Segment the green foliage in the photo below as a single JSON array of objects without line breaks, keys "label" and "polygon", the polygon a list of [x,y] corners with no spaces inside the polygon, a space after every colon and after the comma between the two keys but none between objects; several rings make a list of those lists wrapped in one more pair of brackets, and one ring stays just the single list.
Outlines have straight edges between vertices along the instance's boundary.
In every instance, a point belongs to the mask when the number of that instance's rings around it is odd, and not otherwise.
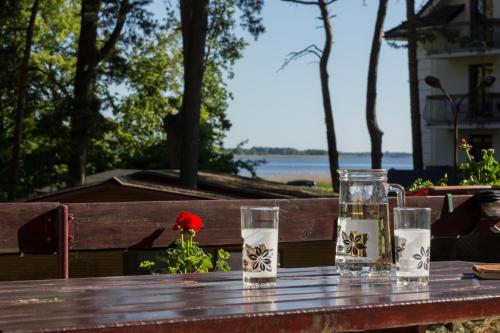
[{"label": "green foliage", "polygon": [[165,262],[167,266],[167,272],[171,274],[180,273],[207,272],[212,266],[211,256],[209,254],[205,254],[204,251],[195,244],[193,244],[189,241],[185,242],[178,240],[173,248],[167,250],[165,255],[158,260]]},{"label": "green foliage", "polygon": [[216,262],[216,268],[215,266],[216,271],[230,271],[230,268],[231,270],[229,263],[225,260],[228,260],[230,257],[230,253],[222,249],[218,249],[218,259]]},{"label": "green foliage", "polygon": [[409,189],[409,191],[415,191],[419,189],[426,188],[433,186],[435,185],[429,180],[424,180],[421,178],[417,178],[411,185]]},{"label": "green foliage", "polygon": [[[34,31],[32,55],[30,61],[28,83],[28,94],[23,128],[20,158],[20,175],[18,192],[21,197],[32,194],[33,190],[50,184],[57,185],[63,181],[67,170],[66,152],[69,148],[67,144],[68,112],[71,101],[72,83],[76,61],[74,51],[76,46],[75,37],[78,33],[78,19],[79,1],[49,0],[41,1]],[[16,70],[20,61],[20,56],[24,49],[25,31],[33,0],[7,1],[0,7],[0,158],[0,199],[6,198],[7,181],[10,175],[11,152],[14,123],[14,110],[16,103],[18,74]],[[1,15],[6,15],[5,20]]]},{"label": "green foliage", "polygon": [[[0,106],[0,199],[6,198],[9,175],[8,163],[10,163],[12,153],[10,148],[12,145],[12,140],[14,129],[14,119],[15,101],[14,97],[16,93],[16,74],[15,69],[21,61],[20,53],[22,42],[19,37],[19,33],[14,33],[18,28],[20,19],[19,10],[14,6],[12,2],[3,1],[0,7]],[[28,23],[24,19],[22,22]]]},{"label": "green foliage", "polygon": [[[475,161],[474,156],[469,153],[472,148],[472,146],[463,138],[460,147],[465,152],[467,160],[465,163],[462,163],[458,166],[462,173],[462,179],[459,185],[500,185],[500,164],[494,156],[494,149],[483,149],[482,151],[481,160]],[[418,178],[414,182],[410,187],[410,192],[421,188],[425,188],[434,185],[431,181]],[[447,173],[439,180],[438,185],[442,186],[447,185],[448,181]]]},{"label": "green foliage", "polygon": [[[168,168],[167,137],[164,126],[165,116],[173,110],[179,110],[182,101],[183,81],[182,41],[176,1],[166,1],[165,13],[148,13],[150,0],[138,0],[128,16],[121,37],[109,56],[98,64],[95,90],[99,111],[93,130],[86,167],[88,175],[114,168],[151,169]],[[42,0],[35,26],[29,70],[27,107],[23,124],[19,186],[18,197],[34,195],[34,190],[48,186],[55,190],[66,185],[71,148],[68,143],[71,126],[71,113],[74,108],[74,82],[76,69],[81,0]],[[250,167],[242,161],[234,161],[233,153],[224,149],[223,140],[231,125],[225,114],[232,96],[226,82],[234,76],[232,69],[235,61],[242,57],[246,42],[240,35],[239,24],[255,37],[264,31],[259,14],[263,4],[262,0],[210,1],[205,74],[203,84],[203,95],[201,127],[200,169],[205,170],[237,173],[240,168]],[[17,69],[21,60],[26,29],[33,0],[0,1],[0,200],[6,198],[9,177],[18,74]],[[98,48],[107,39],[114,25],[119,1],[104,0],[99,19]],[[155,18],[160,16],[165,19],[156,23]]]},{"label": "green foliage", "polygon": [[425,329],[425,333],[491,333],[500,332],[500,318],[492,318],[494,319],[478,320],[473,320],[461,322],[453,322],[449,330],[448,328],[451,324],[445,325],[431,325]]},{"label": "green foliage", "polygon": [[494,149],[483,149],[481,159],[480,161],[475,161],[474,157],[470,153],[471,147],[463,138],[462,143],[459,147],[465,151],[467,158],[467,162],[461,164],[459,167],[463,174],[463,180],[461,181],[461,185],[500,185],[500,163],[494,158]]},{"label": "green foliage", "polygon": [[293,148],[288,148],[266,147],[259,147],[243,148],[241,145],[231,150],[234,154],[239,155],[300,155],[328,155],[326,150],[313,149],[305,150],[300,150]]},{"label": "green foliage", "polygon": [[442,178],[440,178],[437,184],[439,186],[444,186],[448,185],[448,175],[449,174],[445,173]]},{"label": "green foliage", "polygon": [[153,261],[145,260],[140,263],[140,268],[151,270],[153,270],[156,263]]},{"label": "green foliage", "polygon": [[324,192],[333,192],[333,187],[331,183],[332,182],[318,182],[316,186],[316,188]]},{"label": "green foliage", "polygon": [[215,269],[213,264],[211,255],[204,252],[193,239],[195,236],[195,232],[191,230],[186,233],[186,241],[183,233],[181,233],[181,237],[174,243],[173,247],[169,248],[157,258],[158,262],[152,261],[144,261],[140,263],[140,267],[146,269],[155,274],[162,274],[166,273],[171,274],[200,273],[207,272],[211,270],[224,271],[229,271],[230,267],[226,260],[230,258],[230,254],[222,249],[218,249],[218,259],[215,264]]},{"label": "green foliage", "polygon": [[409,187],[409,191],[415,191],[421,189],[428,188],[434,186],[444,186],[448,185],[448,176],[446,172],[441,179],[435,184],[431,181],[429,180],[425,180],[421,178],[417,178]]}]

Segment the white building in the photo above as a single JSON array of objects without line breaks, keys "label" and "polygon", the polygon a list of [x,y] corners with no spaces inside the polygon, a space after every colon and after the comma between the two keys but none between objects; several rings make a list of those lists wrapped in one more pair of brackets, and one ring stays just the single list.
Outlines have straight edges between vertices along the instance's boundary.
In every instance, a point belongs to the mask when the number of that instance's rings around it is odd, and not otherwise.
[{"label": "white building", "polygon": [[[418,50],[418,67],[424,166],[453,166],[454,118],[452,108],[440,90],[429,86],[424,81],[426,76],[431,75],[440,79],[442,85],[456,101],[468,94],[461,106],[459,117],[459,137],[465,137],[473,146],[474,156],[479,156],[482,148],[495,148],[496,159],[500,159],[500,0],[429,0],[417,14],[417,28],[419,37]],[[402,41],[406,39],[406,22],[386,32],[384,37],[388,40]],[[492,75],[498,79],[492,87],[476,89],[483,77]],[[465,155],[460,151],[459,161],[465,161]]]}]

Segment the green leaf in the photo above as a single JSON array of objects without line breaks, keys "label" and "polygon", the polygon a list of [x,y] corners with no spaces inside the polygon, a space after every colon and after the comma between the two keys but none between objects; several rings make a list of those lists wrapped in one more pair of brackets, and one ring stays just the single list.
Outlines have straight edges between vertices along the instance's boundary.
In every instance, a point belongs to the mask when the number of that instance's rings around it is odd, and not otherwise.
[{"label": "green leaf", "polygon": [[202,259],[201,264],[199,267],[199,272],[205,272],[212,268],[213,266],[211,261],[210,258],[207,257]]},{"label": "green leaf", "polygon": [[231,254],[223,249],[218,249],[218,257],[219,259],[223,259],[225,260],[229,259],[231,255],[229,255]]},{"label": "green leaf", "polygon": [[409,189],[411,191],[415,191],[419,189],[426,188],[433,186],[435,185],[430,181],[428,180],[424,180],[421,178],[417,178],[411,185]]},{"label": "green leaf", "polygon": [[146,260],[140,263],[140,268],[151,269],[156,265],[154,261],[150,261]]}]

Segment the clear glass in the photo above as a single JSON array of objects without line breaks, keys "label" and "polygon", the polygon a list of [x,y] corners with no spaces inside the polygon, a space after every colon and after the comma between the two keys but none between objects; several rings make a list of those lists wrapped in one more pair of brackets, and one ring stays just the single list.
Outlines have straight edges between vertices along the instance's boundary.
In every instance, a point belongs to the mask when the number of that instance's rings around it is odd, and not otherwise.
[{"label": "clear glass", "polygon": [[388,190],[398,192],[398,205],[404,205],[404,190],[398,185],[387,185],[387,170],[381,169],[362,169],[360,170],[338,170],[340,177],[339,206],[340,204],[337,232],[337,242],[335,263],[340,274],[346,276],[375,276],[388,277],[390,273],[392,264],[392,254],[388,202]]},{"label": "clear glass", "polygon": [[430,261],[430,242],[431,234],[430,230],[431,212],[431,208],[394,208],[395,247],[396,249],[396,275],[398,284],[402,284],[406,285],[413,284],[427,284],[429,279]]},{"label": "clear glass", "polygon": [[278,250],[278,231],[279,207],[241,207],[241,230],[243,241],[242,257],[243,271],[243,280],[246,288],[257,288],[272,284],[276,281],[277,272]]}]

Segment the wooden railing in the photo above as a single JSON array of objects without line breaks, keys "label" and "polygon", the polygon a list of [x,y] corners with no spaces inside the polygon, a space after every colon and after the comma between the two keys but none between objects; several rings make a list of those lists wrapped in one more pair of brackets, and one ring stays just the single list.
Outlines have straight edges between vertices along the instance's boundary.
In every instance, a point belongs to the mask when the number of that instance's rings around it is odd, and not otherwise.
[{"label": "wooden railing", "polygon": [[[116,275],[135,273],[130,267],[139,263],[130,263],[131,256],[138,260],[137,251],[165,248],[175,240],[176,234],[171,229],[179,212],[187,210],[196,213],[203,218],[205,226],[197,238],[201,246],[211,249],[215,247],[224,247],[238,252],[241,246],[240,225],[240,206],[263,206],[276,205],[280,207],[279,237],[282,267],[334,265],[336,223],[338,212],[338,199],[280,199],[276,200],[236,200],[108,203],[76,203],[64,205],[56,203],[22,203],[0,204],[0,279],[14,279],[54,277],[58,266],[58,277],[65,278],[69,276]],[[470,196],[454,196],[451,204],[444,196],[430,197],[409,197],[406,205],[416,207],[432,207],[432,233],[436,240],[442,239],[454,240],[456,236],[470,233],[477,225],[476,210]],[[51,263],[36,276],[37,271],[31,254],[43,254],[51,256]],[[436,243],[436,247],[445,249],[444,253],[433,251],[433,259],[457,259],[447,258],[446,245]],[[22,274],[23,270],[31,270],[30,274]],[[390,207],[394,206],[395,200],[390,199]],[[19,263],[29,256],[25,264]],[[50,274],[45,273],[51,266]],[[55,255],[58,261],[52,260]]]}]

